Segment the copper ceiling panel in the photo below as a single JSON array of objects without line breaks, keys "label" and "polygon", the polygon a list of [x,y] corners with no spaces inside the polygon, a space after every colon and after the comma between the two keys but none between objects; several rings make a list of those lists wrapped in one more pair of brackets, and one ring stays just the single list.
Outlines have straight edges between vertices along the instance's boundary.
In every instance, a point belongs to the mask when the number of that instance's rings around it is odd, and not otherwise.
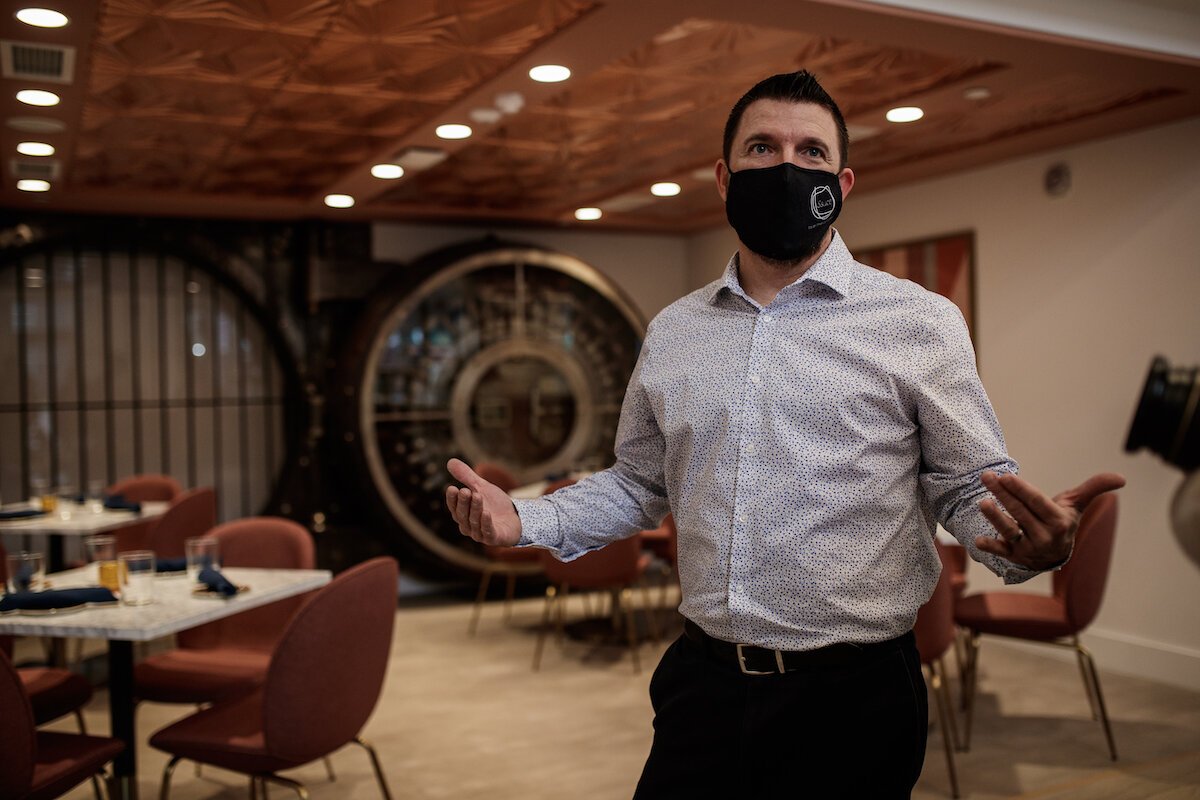
[{"label": "copper ceiling panel", "polygon": [[[1200,61],[906,11],[853,0],[511,0],[54,0],[74,21],[65,29],[43,32],[0,17],[0,39],[76,46],[77,68],[67,84],[39,86],[61,92],[62,105],[33,111],[11,99],[28,81],[4,78],[0,114],[58,120],[65,130],[38,136],[0,127],[0,149],[7,157],[0,198],[9,207],[199,216],[306,217],[575,225],[573,209],[594,204],[606,211],[598,227],[686,232],[721,223],[724,215],[711,177],[728,108],[746,88],[765,75],[805,67],[817,73],[840,104],[852,129],[851,159],[859,193],[1200,114]],[[53,191],[38,195],[15,191],[16,171],[39,164],[12,157],[17,142],[34,138],[55,144]],[[432,130],[441,122],[467,122],[472,112],[515,90],[525,96],[524,108],[493,123],[475,123],[476,135],[463,143],[438,140]],[[370,167],[412,147],[440,147],[448,156],[441,164],[390,183],[370,177]],[[525,74],[531,65],[567,63],[575,75],[563,84],[535,85]],[[920,123],[892,126],[882,120],[889,106],[912,103],[927,111]],[[647,188],[658,180],[675,180],[684,188],[678,198],[654,199]],[[354,209],[327,210],[320,199],[331,191],[355,195]],[[966,100],[964,89],[986,85],[987,100]]]}]

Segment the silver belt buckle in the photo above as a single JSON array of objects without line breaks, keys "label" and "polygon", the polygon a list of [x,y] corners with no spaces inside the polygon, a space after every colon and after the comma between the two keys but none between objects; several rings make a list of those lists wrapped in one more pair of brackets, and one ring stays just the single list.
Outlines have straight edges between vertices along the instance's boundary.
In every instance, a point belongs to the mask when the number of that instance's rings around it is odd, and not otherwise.
[{"label": "silver belt buckle", "polygon": [[[741,672],[746,675],[758,676],[772,675],[777,673],[773,671],[762,671],[752,670],[747,667],[743,650],[746,645],[739,642],[736,646],[736,652],[737,658]],[[786,671],[783,663],[782,652],[778,650],[774,650],[778,673],[782,675]]]}]

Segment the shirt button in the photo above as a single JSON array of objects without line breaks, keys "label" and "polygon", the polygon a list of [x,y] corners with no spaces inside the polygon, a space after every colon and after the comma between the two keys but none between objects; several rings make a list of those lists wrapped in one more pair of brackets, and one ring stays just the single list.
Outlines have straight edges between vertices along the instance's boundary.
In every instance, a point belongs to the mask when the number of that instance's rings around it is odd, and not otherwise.
[{"label": "shirt button", "polygon": [[760,376],[756,373],[749,376],[752,383],[756,384],[760,383]]},{"label": "shirt button", "polygon": [[762,318],[764,322],[769,322],[773,321],[773,319],[772,315],[768,314],[764,314]]},{"label": "shirt button", "polygon": [[745,515],[739,515],[737,520],[741,523],[745,523],[747,519]]},{"label": "shirt button", "polygon": [[748,443],[745,448],[746,453],[751,454],[755,453],[756,449],[754,443]]}]

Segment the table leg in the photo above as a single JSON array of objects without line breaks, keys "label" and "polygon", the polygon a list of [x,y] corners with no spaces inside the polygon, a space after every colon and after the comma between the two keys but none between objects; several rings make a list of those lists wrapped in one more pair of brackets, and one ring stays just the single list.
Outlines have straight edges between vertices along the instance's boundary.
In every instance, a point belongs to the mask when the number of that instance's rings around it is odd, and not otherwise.
[{"label": "table leg", "polygon": [[133,694],[133,642],[124,640],[110,640],[108,652],[109,672],[108,680],[111,728],[111,735],[125,743],[125,749],[113,762],[113,786],[112,796],[114,800],[137,800],[138,795],[136,753],[137,743],[135,727],[135,708]]},{"label": "table leg", "polygon": [[48,535],[46,545],[47,550],[46,567],[47,574],[62,571],[65,567],[64,545],[62,536],[58,535]]}]

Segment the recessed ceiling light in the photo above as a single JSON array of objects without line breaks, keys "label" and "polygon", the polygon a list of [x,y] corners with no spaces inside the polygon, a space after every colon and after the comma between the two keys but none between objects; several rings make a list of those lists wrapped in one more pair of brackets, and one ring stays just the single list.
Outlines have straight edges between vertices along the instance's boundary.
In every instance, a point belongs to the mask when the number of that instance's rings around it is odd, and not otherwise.
[{"label": "recessed ceiling light", "polygon": [[531,68],[528,74],[530,78],[537,82],[550,83],[554,83],[564,81],[570,77],[571,73],[570,69],[564,66],[558,65],[541,65]]},{"label": "recessed ceiling light", "polygon": [[21,102],[30,105],[47,107],[57,105],[60,101],[59,96],[55,93],[43,90],[29,89],[17,91],[16,99]]},{"label": "recessed ceiling light", "polygon": [[524,105],[524,97],[520,92],[510,91],[497,94],[494,101],[497,108],[505,114],[514,114],[520,111]]},{"label": "recessed ceiling light", "polygon": [[468,126],[463,124],[444,124],[438,126],[434,131],[439,138],[451,140],[465,139],[470,137],[472,133],[472,129]]},{"label": "recessed ceiling light", "polygon": [[483,107],[473,109],[468,113],[472,121],[481,124],[493,124],[501,119],[503,115],[499,109],[495,108],[490,108]]},{"label": "recessed ceiling light", "polygon": [[17,181],[17,188],[22,191],[33,192],[43,192],[48,191],[51,187],[48,181],[36,179],[23,179]]},{"label": "recessed ceiling light", "polygon": [[592,221],[600,219],[602,215],[601,209],[593,207],[578,208],[574,213],[575,219],[582,221]]},{"label": "recessed ceiling light", "polygon": [[9,117],[6,122],[9,128],[27,133],[43,134],[52,133],[59,133],[66,130],[66,125],[62,121],[45,117]]},{"label": "recessed ceiling light", "polygon": [[355,203],[353,196],[342,194],[330,194],[325,196],[324,201],[326,205],[332,208],[351,208]]},{"label": "recessed ceiling light", "polygon": [[898,107],[889,110],[885,115],[887,120],[894,123],[904,123],[916,121],[920,119],[924,116],[923,110],[918,107]]},{"label": "recessed ceiling light", "polygon": [[49,9],[32,7],[18,10],[15,15],[18,20],[31,26],[47,28],[57,28],[66,26],[69,22],[68,17],[60,12]]},{"label": "recessed ceiling light", "polygon": [[371,174],[377,178],[387,180],[392,180],[400,178],[404,175],[404,170],[401,166],[394,164],[386,163],[374,165],[371,169]]},{"label": "recessed ceiling light", "polygon": [[18,153],[29,156],[49,156],[54,154],[55,148],[50,144],[39,142],[20,142],[17,146]]},{"label": "recessed ceiling light", "polygon": [[650,190],[653,195],[660,197],[668,197],[677,195],[681,192],[681,188],[679,184],[672,182],[660,182],[652,185]]},{"label": "recessed ceiling light", "polygon": [[963,92],[963,97],[968,100],[973,101],[981,101],[991,98],[991,91],[986,87],[978,86],[966,88]]}]

